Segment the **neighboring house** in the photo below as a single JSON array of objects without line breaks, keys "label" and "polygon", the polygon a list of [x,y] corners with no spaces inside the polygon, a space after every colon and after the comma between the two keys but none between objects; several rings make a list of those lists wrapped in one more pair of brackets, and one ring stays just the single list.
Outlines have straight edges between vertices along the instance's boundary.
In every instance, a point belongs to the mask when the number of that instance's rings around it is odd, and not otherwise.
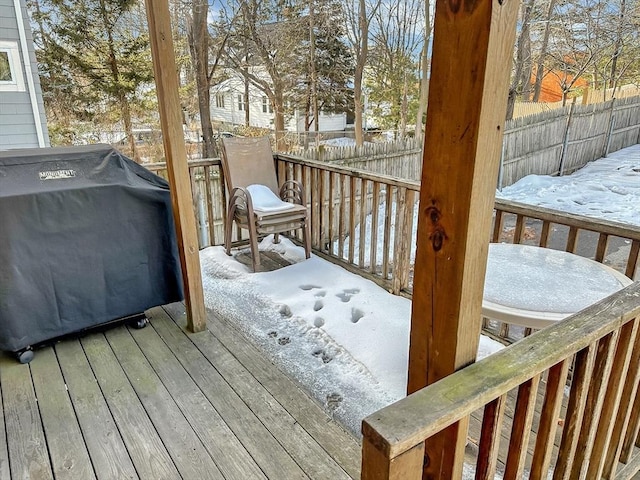
[{"label": "neighboring house", "polygon": [[0,150],[15,148],[50,146],[37,65],[27,10],[24,0],[0,0]]},{"label": "neighboring house", "polygon": [[[245,125],[245,110],[249,108],[249,116],[250,126],[270,129],[274,129],[274,115],[273,108],[266,94],[253,85],[249,84],[249,100],[248,105],[245,104],[244,97],[245,86],[243,78],[232,74],[231,78],[211,87],[211,120],[233,125]],[[319,131],[343,131],[346,127],[346,113],[337,114],[321,112],[319,119]],[[296,111],[285,119],[285,128],[289,131],[299,133],[305,131],[305,123],[304,114]],[[315,131],[315,126],[311,125],[310,130]]]}]

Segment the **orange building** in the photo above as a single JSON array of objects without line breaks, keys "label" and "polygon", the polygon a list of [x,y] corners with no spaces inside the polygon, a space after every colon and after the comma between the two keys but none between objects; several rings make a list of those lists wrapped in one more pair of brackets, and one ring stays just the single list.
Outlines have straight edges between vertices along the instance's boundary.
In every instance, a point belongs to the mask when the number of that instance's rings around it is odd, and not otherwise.
[{"label": "orange building", "polygon": [[[571,75],[558,71],[551,71],[545,69],[539,98],[539,102],[557,102],[563,100],[562,84],[571,83],[574,77]],[[589,86],[588,82],[582,78],[578,78],[571,88],[571,91],[581,90]],[[531,79],[532,86],[535,83],[535,75],[533,75]]]}]

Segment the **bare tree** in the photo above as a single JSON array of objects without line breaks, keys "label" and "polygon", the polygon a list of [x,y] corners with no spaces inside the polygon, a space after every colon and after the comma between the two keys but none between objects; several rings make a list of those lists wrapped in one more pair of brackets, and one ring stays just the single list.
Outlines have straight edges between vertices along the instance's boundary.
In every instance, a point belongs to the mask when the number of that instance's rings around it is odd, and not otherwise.
[{"label": "bare tree", "polygon": [[424,25],[423,44],[420,56],[420,96],[416,115],[415,130],[415,138],[422,138],[422,134],[423,118],[426,112],[426,105],[428,100],[429,70],[430,63],[428,53],[431,40],[432,28],[431,1],[425,1],[424,4],[425,9],[424,14]]},{"label": "bare tree", "polygon": [[514,70],[509,90],[506,117],[507,120],[511,119],[513,115],[516,99],[522,92],[524,85],[529,85],[530,77],[526,76],[526,72],[531,70],[525,68],[526,64],[530,64],[530,28],[531,16],[534,4],[534,0],[529,0],[525,3],[521,3],[521,15],[520,30],[516,43],[516,52]]},{"label": "bare tree", "polygon": [[367,0],[345,0],[345,13],[347,37],[351,45],[355,60],[354,83],[354,104],[355,126],[355,139],[357,145],[362,145],[364,140],[363,135],[363,116],[364,110],[363,81],[364,73],[367,62],[369,47],[369,27],[371,20],[380,6],[382,0],[372,0],[368,5]]}]

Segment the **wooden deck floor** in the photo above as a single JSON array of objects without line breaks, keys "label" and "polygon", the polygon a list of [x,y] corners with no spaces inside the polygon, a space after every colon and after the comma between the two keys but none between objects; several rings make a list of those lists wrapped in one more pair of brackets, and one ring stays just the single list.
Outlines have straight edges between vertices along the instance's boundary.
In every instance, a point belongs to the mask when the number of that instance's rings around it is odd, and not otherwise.
[{"label": "wooden deck floor", "polygon": [[0,434],[0,479],[151,479],[326,479],[359,478],[360,443],[326,415],[321,408],[246,341],[241,334],[223,320],[210,313],[208,331],[187,335],[183,304],[176,304],[149,311],[150,324],[141,331],[121,326],[69,340],[38,350],[31,364],[23,366],[7,355],[0,356],[1,417]]}]

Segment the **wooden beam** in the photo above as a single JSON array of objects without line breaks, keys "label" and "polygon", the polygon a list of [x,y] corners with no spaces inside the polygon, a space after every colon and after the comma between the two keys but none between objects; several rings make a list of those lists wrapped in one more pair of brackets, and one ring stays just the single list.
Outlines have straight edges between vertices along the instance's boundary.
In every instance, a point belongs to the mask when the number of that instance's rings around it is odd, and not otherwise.
[{"label": "wooden beam", "polygon": [[174,219],[177,233],[184,287],[185,300],[188,318],[188,327],[191,332],[203,331],[206,327],[206,319],[199,256],[199,247],[197,238],[192,196],[182,124],[181,106],[178,91],[178,80],[173,45],[169,10],[167,0],[146,0],[146,6],[154,71],[165,154],[170,185]]},{"label": "wooden beam", "polygon": [[[436,3],[432,65],[424,148],[411,324],[408,393],[414,392],[475,361],[481,326],[481,306],[491,221],[504,125],[518,6],[517,0],[441,0]],[[459,472],[455,456],[464,451],[467,425],[454,426],[426,442],[425,478],[453,478]]]}]

